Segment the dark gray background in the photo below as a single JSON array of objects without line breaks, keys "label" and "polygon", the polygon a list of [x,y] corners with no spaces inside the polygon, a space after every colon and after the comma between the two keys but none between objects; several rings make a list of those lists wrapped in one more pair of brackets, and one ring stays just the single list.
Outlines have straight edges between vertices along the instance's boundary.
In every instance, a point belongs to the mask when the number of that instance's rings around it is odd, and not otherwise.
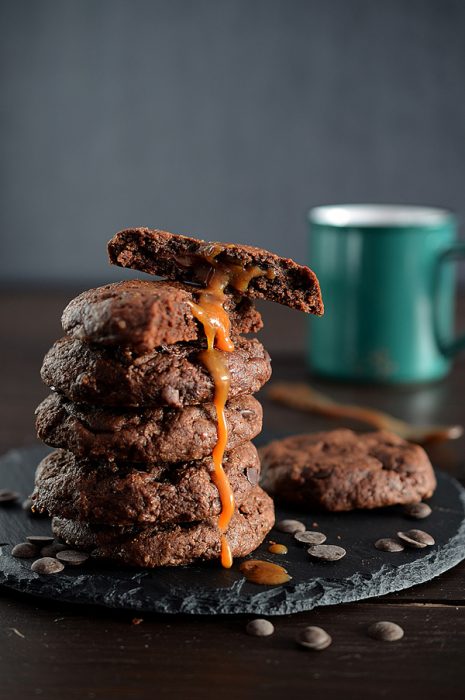
[{"label": "dark gray background", "polygon": [[106,265],[105,242],[117,230],[128,225],[147,225],[222,240],[236,240],[265,246],[303,261],[306,257],[306,211],[309,206],[330,202],[369,201],[435,204],[455,209],[465,219],[465,2],[454,0],[15,0],[0,3],[1,105],[0,277],[5,282],[101,282],[123,276]]}]

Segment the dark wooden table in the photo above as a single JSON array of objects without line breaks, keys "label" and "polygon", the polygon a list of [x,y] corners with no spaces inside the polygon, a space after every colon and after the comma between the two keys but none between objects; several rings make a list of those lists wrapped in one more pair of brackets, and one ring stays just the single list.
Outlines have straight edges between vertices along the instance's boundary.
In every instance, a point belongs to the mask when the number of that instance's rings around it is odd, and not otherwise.
[{"label": "dark wooden table", "polygon": [[[141,624],[133,625],[130,613],[48,603],[0,590],[0,698],[18,699],[40,697],[59,700],[77,698],[221,698],[338,698],[342,697],[465,698],[465,563],[429,583],[381,598],[274,619],[276,631],[272,637],[261,639],[247,636],[244,631],[246,619],[239,617],[178,617],[146,616]],[[33,410],[46,393],[38,375],[42,355],[60,332],[59,319],[62,308],[75,291],[0,293],[1,363],[0,450],[34,443]],[[458,360],[450,377],[443,382],[416,388],[394,388],[315,383],[335,397],[378,407],[415,422],[465,422],[465,361]],[[273,355],[274,378],[304,379],[302,319],[300,315],[270,306],[265,311],[266,329],[261,337]],[[327,429],[339,424],[274,406],[263,397],[266,430],[283,432]],[[465,439],[432,449],[434,464],[463,480],[465,476]],[[306,652],[296,647],[294,640],[297,630],[310,624],[323,626],[333,637],[333,645],[323,652]],[[368,639],[366,629],[371,622],[385,619],[397,622],[405,628],[404,640],[390,645]]]}]

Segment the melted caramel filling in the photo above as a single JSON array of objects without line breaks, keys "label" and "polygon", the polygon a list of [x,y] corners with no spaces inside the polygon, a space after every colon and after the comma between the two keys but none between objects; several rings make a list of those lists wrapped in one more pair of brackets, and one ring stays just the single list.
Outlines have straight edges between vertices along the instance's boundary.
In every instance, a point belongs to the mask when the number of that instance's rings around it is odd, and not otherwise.
[{"label": "melted caramel filling", "polygon": [[199,291],[198,303],[191,303],[192,312],[194,316],[203,326],[207,341],[207,349],[199,354],[200,359],[211,375],[214,383],[214,402],[217,419],[217,442],[212,453],[214,469],[212,479],[219,492],[221,504],[221,512],[217,522],[221,535],[221,562],[224,568],[230,568],[233,562],[231,550],[225,534],[234,514],[235,507],[234,496],[228,479],[224,471],[222,463],[228,438],[228,434],[225,416],[225,405],[228,397],[230,382],[230,374],[222,352],[232,352],[235,348],[230,336],[230,319],[224,305],[227,298],[224,291],[228,284],[239,291],[245,292],[252,278],[265,274],[259,267],[254,266],[245,270],[238,265],[219,264],[215,259],[218,254],[224,250],[225,246],[215,244],[205,247],[200,258],[210,265],[206,279],[206,289]]},{"label": "melted caramel filling", "polygon": [[240,565],[240,570],[249,581],[257,584],[266,585],[277,585],[285,583],[291,579],[286,569],[276,564],[259,560],[246,560]]}]

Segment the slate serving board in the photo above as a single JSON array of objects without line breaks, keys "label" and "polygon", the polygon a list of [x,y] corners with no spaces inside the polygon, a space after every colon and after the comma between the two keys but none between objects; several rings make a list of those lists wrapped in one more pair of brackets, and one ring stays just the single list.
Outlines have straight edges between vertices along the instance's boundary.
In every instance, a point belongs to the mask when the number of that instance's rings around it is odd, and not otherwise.
[{"label": "slate serving board", "polygon": [[[354,601],[403,589],[429,580],[454,566],[465,558],[465,489],[451,477],[439,471],[437,491],[430,502],[434,513],[425,520],[414,521],[404,516],[398,507],[340,514],[308,513],[294,509],[277,508],[277,519],[291,517],[304,521],[309,529],[317,529],[328,535],[327,543],[340,545],[347,549],[347,556],[338,562],[320,563],[310,560],[305,548],[288,535],[273,530],[264,543],[251,557],[275,562],[284,566],[292,577],[291,582],[278,586],[260,586],[247,582],[239,571],[238,560],[230,570],[224,570],[216,562],[155,570],[125,569],[113,564],[90,561],[81,567],[67,568],[59,574],[43,576],[31,572],[31,561],[11,557],[11,547],[32,534],[50,534],[50,520],[29,517],[20,506],[0,507],[0,584],[18,591],[49,599],[84,604],[94,604],[143,612],[198,614],[240,614],[277,615],[309,610],[317,606]],[[50,450],[38,447],[11,451],[0,458],[0,487],[18,491],[25,496],[31,491],[34,471],[38,461]],[[407,550],[399,553],[387,553],[376,550],[373,544],[375,540],[414,527],[424,529],[434,536],[437,545],[421,550]],[[266,550],[269,539],[286,544],[289,550],[287,555],[272,555]],[[318,522],[318,528],[311,527],[313,522]]]}]

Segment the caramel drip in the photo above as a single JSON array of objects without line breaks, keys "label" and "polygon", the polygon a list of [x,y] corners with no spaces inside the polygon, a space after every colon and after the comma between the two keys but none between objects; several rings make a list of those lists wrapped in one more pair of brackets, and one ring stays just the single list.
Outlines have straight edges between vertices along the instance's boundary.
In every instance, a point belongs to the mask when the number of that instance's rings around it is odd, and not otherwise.
[{"label": "caramel drip", "polygon": [[271,542],[268,548],[268,552],[275,554],[281,554],[283,555],[288,553],[288,548],[284,545],[279,543]]},{"label": "caramel drip", "polygon": [[214,258],[225,248],[219,245],[210,245],[202,253],[202,259],[209,264],[206,288],[200,291],[197,303],[190,303],[194,317],[203,325],[208,347],[198,356],[211,375],[214,383],[214,402],[217,420],[217,441],[212,453],[214,469],[212,479],[219,492],[221,504],[221,512],[218,519],[218,526],[221,533],[221,562],[224,568],[230,568],[233,562],[231,549],[225,533],[234,514],[235,506],[234,495],[222,464],[228,437],[228,433],[225,415],[225,406],[228,396],[230,384],[230,374],[222,352],[232,352],[235,348],[230,336],[230,319],[224,305],[227,298],[224,291],[229,284],[239,291],[246,291],[251,279],[265,273],[257,266],[246,269],[236,265],[218,264]]},{"label": "caramel drip", "polygon": [[221,562],[224,568],[232,567],[232,553],[225,534],[234,513],[235,506],[234,497],[229,481],[224,471],[222,463],[228,438],[228,434],[225,416],[225,406],[229,392],[230,380],[229,371],[221,351],[230,352],[234,350],[234,345],[230,337],[230,320],[228,314],[223,305],[226,299],[224,289],[228,282],[228,276],[225,271],[214,269],[208,283],[208,287],[199,294],[198,304],[191,303],[193,315],[203,326],[207,341],[207,349],[201,352],[199,356],[202,362],[212,376],[214,384],[214,402],[217,419],[217,441],[212,453],[212,457],[214,468],[212,479],[219,492],[221,504],[221,511],[218,521],[218,526],[221,533]]},{"label": "caramel drip", "polygon": [[285,583],[291,579],[286,569],[276,564],[259,560],[246,560],[240,565],[240,570],[250,582],[263,585],[277,585]]}]

